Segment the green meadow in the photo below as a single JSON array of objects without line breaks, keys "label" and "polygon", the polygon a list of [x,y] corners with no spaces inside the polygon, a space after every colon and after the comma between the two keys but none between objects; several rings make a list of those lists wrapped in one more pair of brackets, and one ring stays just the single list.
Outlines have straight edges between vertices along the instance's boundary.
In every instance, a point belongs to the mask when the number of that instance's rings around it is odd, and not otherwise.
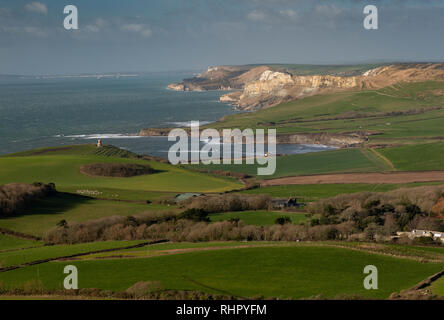
[{"label": "green meadow", "polygon": [[0,232],[0,253],[2,252],[9,251],[26,248],[35,247],[44,245],[44,243],[40,241],[36,241],[32,240],[24,239],[8,235],[2,234]]},{"label": "green meadow", "polygon": [[440,142],[436,143],[432,143],[412,145],[408,145],[381,149],[378,151],[391,161],[397,170],[402,171],[414,171],[437,170],[444,170],[444,159],[442,156],[444,153],[444,143]]},{"label": "green meadow", "polygon": [[161,205],[141,203],[121,202],[91,199],[68,194],[63,194],[40,199],[35,201],[32,206],[25,209],[24,212],[13,217],[0,218],[0,227],[20,232],[37,236],[44,236],[50,229],[55,228],[58,222],[64,220],[70,223],[82,222],[112,216],[126,216],[142,214],[149,212],[172,211],[176,208]]},{"label": "green meadow", "polygon": [[431,285],[431,289],[433,293],[439,296],[444,296],[444,277],[442,277],[436,281]]},{"label": "green meadow", "polygon": [[[106,290],[123,291],[138,281],[159,281],[164,289],[187,290],[194,290],[212,293],[223,293],[243,297],[259,296],[289,298],[305,298],[320,295],[327,297],[336,297],[340,295],[358,295],[369,298],[386,298],[393,292],[409,288],[428,276],[442,269],[443,263],[422,263],[415,261],[341,248],[314,246],[310,247],[300,246],[282,247],[258,247],[188,252],[184,253],[133,259],[92,260],[53,262],[19,269],[0,274],[0,281],[3,287],[19,287],[32,280],[40,280],[45,288],[60,289],[64,276],[63,269],[66,264],[75,264],[79,271],[79,286],[86,288],[98,288]],[[379,290],[365,290],[363,286],[363,268],[370,264],[377,266],[379,273]]]},{"label": "green meadow", "polygon": [[[79,154],[74,152],[78,147],[71,146],[72,149],[64,150],[57,150],[53,152],[46,152],[39,155],[38,152],[30,153],[32,155],[20,154],[13,156],[0,157],[0,184],[4,184],[16,182],[31,183],[38,181],[47,183],[54,182],[60,192],[66,188],[70,190],[76,189],[93,189],[102,188],[118,190],[126,190],[172,192],[221,192],[241,187],[238,182],[232,179],[201,174],[175,166],[158,162],[98,154],[84,153],[88,146],[80,146]],[[154,174],[125,178],[94,177],[85,175],[80,172],[80,167],[84,164],[99,163],[133,163],[148,164],[158,172]],[[88,148],[95,148],[91,144]],[[68,154],[63,153],[68,150]]]},{"label": "green meadow", "polygon": [[301,185],[293,185],[271,186],[257,188],[240,192],[246,194],[266,194],[272,197],[295,198],[302,202],[310,202],[325,198],[333,197],[342,194],[348,194],[360,192],[382,192],[389,191],[401,188],[417,187],[427,185],[442,185],[444,182],[429,182],[427,183],[393,184],[368,184],[364,183],[358,184],[323,184]]},{"label": "green meadow", "polygon": [[[270,179],[291,176],[343,173],[378,172],[444,170],[444,161],[441,155],[444,150],[444,142],[432,142],[434,143],[412,144],[374,149],[364,148],[342,149],[338,150],[317,152],[302,154],[279,156],[276,159],[276,171],[273,175],[267,176],[260,176],[259,179]],[[205,170],[214,171],[221,170],[247,174],[251,176],[256,176],[258,164],[250,165],[244,163],[242,164],[230,164],[190,165],[190,167],[196,170]]]},{"label": "green meadow", "polygon": [[[342,150],[338,150],[318,152],[277,157],[276,167],[276,171],[273,175],[267,176],[263,176],[260,178],[268,179],[280,177],[299,175],[307,175],[328,173],[351,172],[375,172],[380,171],[379,162],[373,159],[370,159],[358,149],[346,149]],[[217,165],[213,164],[207,165],[191,165],[194,169],[213,170],[220,170],[244,173],[254,176],[257,174],[257,165],[251,165],[245,164],[223,164]]]},{"label": "green meadow", "polygon": [[[102,242],[97,242],[80,244],[66,245],[42,246],[23,250],[19,250],[4,252],[0,252],[0,263],[2,267],[17,265],[38,260],[54,258],[84,253],[101,250],[117,248],[121,248],[141,243],[146,241],[106,241]],[[1,248],[3,248],[3,244],[0,244]]]},{"label": "green meadow", "polygon": [[[188,191],[193,192],[221,192],[237,188],[241,185],[233,180],[205,175],[174,166],[157,162],[132,159],[97,156],[53,155],[40,155],[42,156],[19,157],[0,157],[0,184],[4,184],[16,182],[27,183],[32,183],[36,181],[49,183],[53,181],[61,192],[65,187],[82,189],[87,188],[92,189],[101,187],[118,190],[132,190],[178,192]],[[154,174],[125,178],[92,177],[82,174],[79,169],[83,165],[100,162],[121,163],[135,163],[148,164],[160,172]]]}]

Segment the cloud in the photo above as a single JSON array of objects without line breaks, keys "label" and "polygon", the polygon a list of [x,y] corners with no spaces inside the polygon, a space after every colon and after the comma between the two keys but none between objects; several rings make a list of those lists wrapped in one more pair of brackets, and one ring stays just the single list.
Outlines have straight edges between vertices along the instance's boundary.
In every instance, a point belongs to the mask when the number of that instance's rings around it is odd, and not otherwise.
[{"label": "cloud", "polygon": [[282,15],[284,17],[292,18],[296,18],[298,16],[296,11],[291,9],[287,9],[285,10],[281,10],[279,11],[280,15]]},{"label": "cloud", "polygon": [[146,37],[147,38],[151,37],[152,33],[152,30],[150,29],[146,29],[144,30],[140,33],[142,37]]},{"label": "cloud", "polygon": [[136,33],[145,38],[148,38],[152,36],[152,31],[149,27],[144,24],[130,23],[132,24],[125,24],[121,26],[121,30],[124,31],[129,32]]},{"label": "cloud", "polygon": [[38,27],[28,26],[29,27],[24,27],[23,29],[25,33],[39,37],[45,37],[48,35],[46,31],[43,29]]},{"label": "cloud", "polygon": [[132,32],[140,32],[144,29],[144,25],[142,24],[126,24],[121,27],[122,30]]},{"label": "cloud", "polygon": [[34,36],[38,37],[43,38],[48,36],[48,32],[44,29],[39,27],[31,26],[0,26],[0,31],[12,34],[21,34]]},{"label": "cloud", "polygon": [[94,22],[85,26],[84,30],[87,32],[97,33],[98,32],[104,27],[108,24],[107,21],[101,18],[97,18]]},{"label": "cloud", "polygon": [[275,23],[279,24],[284,23],[289,23],[293,22],[298,19],[298,14],[296,10],[290,9],[283,9],[278,11],[274,10],[263,10],[255,9],[247,14],[247,19],[254,22],[258,22]]},{"label": "cloud", "polygon": [[259,22],[268,20],[267,15],[265,12],[260,11],[256,9],[249,13],[248,12],[247,18],[252,21]]},{"label": "cloud", "polygon": [[342,12],[342,10],[334,5],[335,4],[320,4],[315,7],[314,10],[315,15],[323,17],[333,18],[341,14]]},{"label": "cloud", "polygon": [[28,11],[32,12],[46,15],[48,13],[48,9],[46,5],[40,2],[34,1],[35,2],[31,2],[25,5],[25,9]]}]

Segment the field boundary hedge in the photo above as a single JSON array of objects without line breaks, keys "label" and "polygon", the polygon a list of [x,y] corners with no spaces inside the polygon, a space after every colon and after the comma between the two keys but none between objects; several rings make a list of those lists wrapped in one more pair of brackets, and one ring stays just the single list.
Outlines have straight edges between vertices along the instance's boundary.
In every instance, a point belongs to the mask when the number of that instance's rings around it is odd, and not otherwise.
[{"label": "field boundary hedge", "polygon": [[95,254],[116,251],[131,249],[145,247],[145,246],[168,242],[168,240],[155,240],[157,241],[152,241],[140,243],[140,244],[123,247],[106,249],[92,251],[65,256],[49,258],[45,259],[37,260],[17,265],[0,268],[0,272],[5,272],[18,269],[23,267],[36,265],[52,261],[67,259],[75,258],[77,257]]}]

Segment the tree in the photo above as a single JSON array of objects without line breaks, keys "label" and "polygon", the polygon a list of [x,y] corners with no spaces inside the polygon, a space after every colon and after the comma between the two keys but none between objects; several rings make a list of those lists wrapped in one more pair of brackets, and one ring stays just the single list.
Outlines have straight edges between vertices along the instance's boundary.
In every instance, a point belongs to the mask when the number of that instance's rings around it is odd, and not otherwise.
[{"label": "tree", "polygon": [[68,228],[68,224],[66,220],[64,219],[60,221],[57,223],[57,225],[58,227],[65,228],[65,229]]},{"label": "tree", "polygon": [[285,224],[292,223],[291,219],[289,219],[291,218],[287,216],[283,216],[281,217],[280,217],[275,220],[275,224],[283,225]]}]

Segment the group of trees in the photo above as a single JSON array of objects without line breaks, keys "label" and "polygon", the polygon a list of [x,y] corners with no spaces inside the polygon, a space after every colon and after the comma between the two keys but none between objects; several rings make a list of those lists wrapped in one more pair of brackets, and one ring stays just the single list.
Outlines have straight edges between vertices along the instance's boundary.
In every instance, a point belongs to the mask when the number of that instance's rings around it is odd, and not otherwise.
[{"label": "group of trees", "polygon": [[259,210],[267,210],[271,205],[271,197],[267,195],[258,195],[236,194],[227,193],[229,194],[204,196],[191,198],[181,203],[181,206],[186,209],[199,209],[209,213],[231,212],[236,211]]},{"label": "group of trees", "polygon": [[19,213],[28,205],[35,200],[55,193],[56,191],[55,185],[51,183],[49,184],[36,183],[32,184],[23,184],[15,183],[0,186],[0,217],[9,216]]},{"label": "group of trees", "polygon": [[347,223],[356,230],[356,234],[360,233],[363,237],[371,240],[378,236],[383,237],[387,237],[395,235],[399,231],[410,231],[416,229],[435,231],[444,231],[444,221],[437,216],[433,209],[436,203],[440,200],[443,193],[443,187],[419,187],[421,188],[403,189],[385,193],[369,192],[365,192],[338,196],[330,199],[322,200],[312,204],[309,209],[313,216],[310,222],[312,226],[319,225],[329,225],[333,226],[345,223]]},{"label": "group of trees", "polygon": [[85,174],[95,176],[118,177],[131,177],[141,175],[152,174],[156,172],[153,168],[146,164],[120,163],[92,163],[94,164],[85,165],[81,166],[80,171]]}]

